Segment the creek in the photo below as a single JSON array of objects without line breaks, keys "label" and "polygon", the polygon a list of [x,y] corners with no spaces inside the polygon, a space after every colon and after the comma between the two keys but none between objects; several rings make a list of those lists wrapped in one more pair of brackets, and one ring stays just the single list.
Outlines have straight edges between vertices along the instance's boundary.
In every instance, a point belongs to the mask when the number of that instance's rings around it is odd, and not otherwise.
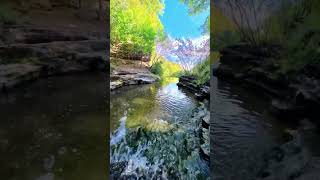
[{"label": "creek", "polygon": [[214,172],[213,177],[218,180],[227,179],[254,179],[263,164],[263,155],[268,152],[274,147],[284,142],[283,133],[285,126],[273,117],[268,111],[268,99],[260,95],[258,91],[254,91],[236,84],[218,80],[216,77],[211,77],[211,86],[212,90],[211,97],[211,122],[210,143],[212,155],[211,158],[211,172]]},{"label": "creek", "polygon": [[110,108],[111,124],[110,144],[111,170],[111,174],[114,179],[127,179],[134,178],[151,179],[155,178],[159,179],[207,179],[209,176],[209,163],[201,158],[199,152],[200,140],[198,131],[200,127],[199,117],[209,111],[195,99],[193,94],[182,89],[177,86],[178,80],[170,78],[154,84],[147,85],[123,87],[111,92],[111,104]]},{"label": "creek", "polygon": [[107,138],[107,120],[106,115],[107,101],[106,78],[105,73],[90,73],[88,74],[82,74],[44,78],[12,90],[7,94],[0,94],[0,152],[1,156],[0,171],[1,179],[30,179],[41,180],[45,179],[49,180],[54,179],[72,179],[85,180],[92,179],[103,180],[107,175],[106,167],[107,162],[104,158],[106,151],[105,139]]}]

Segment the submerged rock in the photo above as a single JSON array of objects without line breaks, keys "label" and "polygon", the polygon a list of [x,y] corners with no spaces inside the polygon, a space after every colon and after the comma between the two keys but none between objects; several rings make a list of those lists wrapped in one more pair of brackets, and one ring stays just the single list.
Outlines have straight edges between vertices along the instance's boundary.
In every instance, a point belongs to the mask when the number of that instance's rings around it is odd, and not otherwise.
[{"label": "submerged rock", "polygon": [[122,173],[125,169],[127,165],[127,162],[114,162],[116,163],[111,163],[110,166],[111,166],[110,169],[110,176],[111,180],[116,180],[120,178]]},{"label": "submerged rock", "polygon": [[[125,138],[111,146],[111,159],[112,164],[111,173],[113,179],[198,179],[208,179],[209,163],[205,157],[208,157],[209,153],[208,134],[208,129],[204,129],[205,133],[202,132],[202,118],[206,117],[209,113],[204,104],[198,107],[185,119],[173,124],[171,129],[164,131],[157,131],[145,129],[141,127],[127,130]],[[124,162],[128,162],[124,166]]]},{"label": "submerged rock", "polygon": [[[202,158],[207,161],[210,161],[210,140],[209,136],[210,136],[209,130],[210,126],[210,114],[208,110],[207,109],[205,104],[202,104],[198,109],[194,115],[195,119],[200,119],[200,126],[199,130],[200,140],[200,148],[199,152]],[[195,82],[196,78],[192,76],[183,76],[179,78],[179,82],[177,85],[186,89],[194,93],[195,93],[196,98],[200,100],[205,100],[210,98],[210,87],[206,85],[201,86],[197,86]]]}]

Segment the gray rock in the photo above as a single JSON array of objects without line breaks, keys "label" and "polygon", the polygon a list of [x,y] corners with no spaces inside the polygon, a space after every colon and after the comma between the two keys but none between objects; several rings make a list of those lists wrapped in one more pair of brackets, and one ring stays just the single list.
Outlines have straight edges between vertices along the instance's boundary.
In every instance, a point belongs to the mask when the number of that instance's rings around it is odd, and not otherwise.
[{"label": "gray rock", "polygon": [[259,90],[264,95],[270,96],[273,100],[270,106],[270,109],[272,113],[286,120],[307,118],[319,122],[320,97],[320,77],[319,73],[320,67],[320,63],[307,64],[302,70],[294,73],[294,77],[290,73],[283,74],[278,63],[279,62],[281,47],[274,45],[255,47],[245,44],[240,44],[227,47],[221,51],[220,63],[218,67],[213,66],[213,75],[222,80],[230,80],[234,83],[238,82],[245,86],[254,90]]},{"label": "gray rock", "polygon": [[204,85],[200,86],[196,84],[196,78],[192,76],[182,76],[179,78],[179,82],[176,84],[180,87],[182,87],[194,93],[197,98],[198,99],[200,100],[209,99],[210,95],[210,87],[208,85]]},{"label": "gray rock", "polygon": [[9,64],[7,65],[0,65],[0,83],[2,87],[2,90],[8,89],[14,87],[19,84],[36,79],[39,76],[41,68],[40,66],[28,64]]},{"label": "gray rock", "polygon": [[140,72],[136,73],[132,72],[122,72],[114,71],[110,78],[111,80],[110,85],[110,89],[113,90],[114,90],[123,86],[135,85],[144,84],[150,84],[155,82],[159,80],[160,78],[150,72],[143,72],[145,73]]},{"label": "gray rock", "polygon": [[11,88],[30,80],[34,80],[40,78],[40,77],[90,71],[107,71],[109,63],[105,53],[106,47],[107,49],[108,40],[104,39],[99,40],[97,37],[88,35],[75,31],[70,30],[60,31],[53,29],[33,27],[31,26],[9,26],[2,29],[3,33],[4,45],[0,46],[0,83],[3,89]]}]

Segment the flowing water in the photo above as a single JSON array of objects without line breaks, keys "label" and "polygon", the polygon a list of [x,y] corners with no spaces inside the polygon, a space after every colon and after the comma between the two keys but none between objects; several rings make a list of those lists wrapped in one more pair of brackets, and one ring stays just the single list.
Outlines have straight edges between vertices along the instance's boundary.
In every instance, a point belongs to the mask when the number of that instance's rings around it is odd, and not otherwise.
[{"label": "flowing water", "polygon": [[282,134],[284,126],[274,119],[268,112],[266,108],[268,105],[268,99],[263,97],[257,92],[241,87],[238,85],[220,81],[213,76],[211,85],[212,90],[211,99],[211,125],[210,140],[212,156],[211,157],[211,162],[212,166],[210,168],[213,175],[214,179],[233,180],[231,179],[243,180],[254,179],[263,162],[263,154],[267,152],[276,145],[284,141]]},{"label": "flowing water", "polygon": [[0,156],[1,161],[0,170],[0,179],[13,180],[17,179],[48,180],[58,179],[97,180],[102,180],[107,177],[106,164],[106,147],[105,140],[107,136],[106,128],[107,124],[107,120],[106,109],[108,108],[106,100],[107,95],[105,74],[89,74],[72,76],[52,77],[36,81],[24,87],[20,87],[6,95],[0,94]]},{"label": "flowing water", "polygon": [[200,140],[198,136],[198,130],[200,125],[199,118],[201,114],[206,113],[199,110],[200,105],[191,94],[177,87],[177,79],[170,79],[169,81],[156,84],[138,86],[124,87],[111,93],[111,133],[110,138],[111,152],[111,174],[114,179],[137,179],[135,178],[145,179],[207,179],[209,166],[207,162],[202,159],[199,154],[199,147]]}]

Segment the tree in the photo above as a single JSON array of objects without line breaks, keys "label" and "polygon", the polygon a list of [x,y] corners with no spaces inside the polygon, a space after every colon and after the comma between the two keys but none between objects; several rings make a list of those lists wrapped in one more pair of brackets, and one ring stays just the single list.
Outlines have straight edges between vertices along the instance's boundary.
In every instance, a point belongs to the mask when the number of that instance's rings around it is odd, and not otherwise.
[{"label": "tree", "polygon": [[[181,0],[179,1],[185,4],[189,7],[189,14],[194,15],[196,15],[202,12],[210,9],[210,0]],[[204,23],[201,28],[203,29],[203,33],[205,34],[209,32],[210,28],[210,15],[209,15]]]},{"label": "tree", "polygon": [[179,1],[185,4],[189,7],[189,13],[192,14],[197,14],[203,12],[203,11],[208,9],[210,6],[210,0],[181,0]]},{"label": "tree", "polygon": [[[279,26],[284,26],[283,29],[288,29],[286,24],[293,24],[283,19],[288,17],[284,14],[289,11],[293,11],[293,16],[298,17],[303,17],[309,12],[311,5],[312,0],[280,0],[276,1],[272,0],[226,0],[224,1],[217,1],[218,6],[222,9],[224,9],[224,14],[226,14],[232,21],[240,35],[242,40],[248,42],[253,45],[258,45],[267,41],[270,39],[271,32],[274,28],[274,22],[278,21]],[[298,18],[290,18],[292,21]],[[295,8],[291,9],[293,4]],[[282,19],[285,21],[279,22]],[[275,20],[274,17],[278,18]]]},{"label": "tree", "polygon": [[120,0],[111,0],[110,4],[111,10],[110,14],[111,34],[111,46],[115,46],[120,45],[124,47],[130,43],[130,51],[137,52],[141,52],[145,54],[151,54],[155,47],[155,41],[163,35],[163,27],[158,15],[162,13],[164,6],[163,1],[159,0],[128,0],[124,1]]}]

